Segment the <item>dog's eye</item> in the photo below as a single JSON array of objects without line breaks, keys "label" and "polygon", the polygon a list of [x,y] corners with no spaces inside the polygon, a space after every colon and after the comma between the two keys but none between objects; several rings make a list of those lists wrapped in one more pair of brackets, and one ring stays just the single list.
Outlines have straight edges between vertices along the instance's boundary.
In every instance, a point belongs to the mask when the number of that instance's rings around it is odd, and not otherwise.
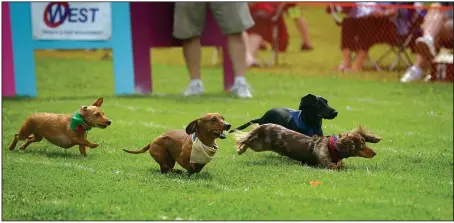
[{"label": "dog's eye", "polygon": [[210,119],[211,122],[215,122],[217,119],[214,117]]},{"label": "dog's eye", "polygon": [[96,117],[100,117],[100,113],[96,113],[95,115]]}]

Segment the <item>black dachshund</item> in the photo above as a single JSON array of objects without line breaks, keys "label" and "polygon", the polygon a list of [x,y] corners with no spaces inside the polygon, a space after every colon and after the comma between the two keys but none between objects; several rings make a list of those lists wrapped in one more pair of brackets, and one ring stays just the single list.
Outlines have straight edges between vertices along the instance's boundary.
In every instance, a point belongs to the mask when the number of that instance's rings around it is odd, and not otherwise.
[{"label": "black dachshund", "polygon": [[269,110],[260,118],[252,120],[249,122],[229,131],[230,134],[236,130],[242,130],[254,123],[263,124],[271,123],[280,125],[284,127],[308,136],[316,135],[323,136],[322,125],[322,119],[333,119],[337,116],[338,112],[329,106],[327,100],[322,97],[309,94],[301,98],[299,110],[295,110],[288,108],[274,108]]}]

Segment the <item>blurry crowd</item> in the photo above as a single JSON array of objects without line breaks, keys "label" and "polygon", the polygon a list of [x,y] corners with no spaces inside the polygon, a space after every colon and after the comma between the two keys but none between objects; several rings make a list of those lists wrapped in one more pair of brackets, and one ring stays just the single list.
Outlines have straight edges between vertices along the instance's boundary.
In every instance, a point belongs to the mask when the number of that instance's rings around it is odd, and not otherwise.
[{"label": "blurry crowd", "polygon": [[[408,69],[402,73],[400,81],[404,83],[422,79],[433,66],[432,62],[442,48],[453,50],[453,2],[432,3],[414,2],[355,2],[343,3],[326,3],[327,18],[332,17],[341,30],[340,43],[340,52],[342,59],[335,70],[342,72],[353,72],[362,71],[367,63],[372,63],[374,67],[380,70],[379,60],[375,60],[369,56],[369,49],[376,44],[388,44],[391,48],[389,52],[394,52],[398,58],[406,63]],[[286,52],[289,42],[289,36],[287,25],[295,25],[300,37],[299,50],[306,52],[316,50],[312,43],[309,27],[305,18],[302,5],[295,2],[212,2],[208,3],[182,2],[176,2],[175,7],[173,37],[183,40],[183,53],[190,77],[190,82],[184,93],[185,96],[198,95],[205,93],[201,78],[200,63],[201,53],[200,36],[206,19],[205,10],[209,8],[221,30],[227,37],[229,54],[233,65],[235,80],[229,92],[242,98],[251,98],[252,94],[245,78],[245,72],[248,67],[259,67],[264,65],[256,58],[260,57],[259,50],[269,50],[277,54]],[[285,16],[291,17],[291,24],[286,23]],[[413,61],[407,53],[407,49],[411,50]],[[107,51],[103,58],[111,58]]]},{"label": "blurry crowd", "polygon": [[[431,3],[429,7],[424,7],[423,2],[358,2],[344,4],[334,3],[327,6],[327,12],[331,14],[341,29],[341,45],[342,60],[336,69],[343,72],[353,72],[363,70],[365,63],[369,61],[378,66],[369,56],[369,50],[374,44],[386,43],[403,49],[408,48],[417,56],[415,61],[402,76],[401,81],[403,83],[421,79],[431,66],[431,62],[442,47],[453,49],[453,9],[441,8],[439,6],[453,6],[453,2]],[[276,2],[268,3],[261,3],[255,2],[249,4],[251,14],[257,24],[247,31],[248,51],[248,66],[257,66],[257,61],[254,57],[257,50],[267,42],[273,46],[272,25],[274,16],[280,16],[278,9],[283,8],[285,12],[298,7],[295,3]],[[308,26],[301,13],[294,20],[301,37],[301,50],[309,50],[313,49],[310,38]],[[288,41],[288,35],[284,24],[278,24],[280,33],[276,35],[277,40],[276,50],[285,51]]]}]

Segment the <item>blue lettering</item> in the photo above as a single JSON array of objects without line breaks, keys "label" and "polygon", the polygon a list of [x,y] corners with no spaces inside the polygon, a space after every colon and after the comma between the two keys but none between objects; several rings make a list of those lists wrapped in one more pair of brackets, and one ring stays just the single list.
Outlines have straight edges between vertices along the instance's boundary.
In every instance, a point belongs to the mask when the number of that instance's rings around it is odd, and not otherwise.
[{"label": "blue lettering", "polygon": [[[91,15],[91,23],[95,22],[96,18],[96,14],[99,10],[99,8],[69,8],[69,15],[67,19],[69,23],[77,23],[75,22],[85,23],[89,21]],[[62,7],[57,7],[57,9],[50,13],[50,21],[55,21],[55,20],[58,15],[60,19],[64,18],[65,14],[65,13]]]},{"label": "blue lettering", "polygon": [[100,10],[97,8],[91,8],[90,11],[92,11],[92,22],[96,21],[95,20],[96,14],[96,12]]},{"label": "blue lettering", "polygon": [[83,23],[87,21],[87,13],[89,11],[85,8],[81,8],[79,11],[80,16],[79,17],[79,21]]},{"label": "blue lettering", "polygon": [[[55,23],[57,15],[61,21],[65,16],[65,12],[63,7],[56,6],[52,7],[57,9],[53,10],[51,9],[49,13],[49,20],[51,23]],[[63,21],[60,23],[62,24],[65,22]]]},{"label": "blue lettering", "polygon": [[68,22],[74,23],[77,22],[77,8],[69,8],[69,13],[70,13],[68,18]]}]

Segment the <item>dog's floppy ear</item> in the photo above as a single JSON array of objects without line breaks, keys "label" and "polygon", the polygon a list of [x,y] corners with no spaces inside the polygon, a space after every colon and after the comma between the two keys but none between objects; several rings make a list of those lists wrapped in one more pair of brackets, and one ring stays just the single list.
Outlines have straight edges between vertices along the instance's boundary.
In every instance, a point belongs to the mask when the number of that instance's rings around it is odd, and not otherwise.
[{"label": "dog's floppy ear", "polygon": [[316,96],[311,94],[307,94],[306,96],[302,97],[300,102],[299,109],[299,110],[303,110],[303,108],[310,105],[315,104],[317,100]]},{"label": "dog's floppy ear", "polygon": [[195,120],[188,124],[188,125],[185,130],[188,135],[191,134],[195,133],[196,132],[198,123],[200,119],[197,119]]},{"label": "dog's floppy ear", "polygon": [[381,139],[380,137],[376,136],[363,127],[364,126],[359,125],[353,132],[355,132],[359,134],[363,137],[366,142],[374,143],[378,143]]},{"label": "dog's floppy ear", "polygon": [[354,150],[355,148],[355,144],[348,134],[348,133],[346,134],[340,134],[338,139],[336,143],[336,148],[340,151],[344,152],[348,152]]},{"label": "dog's floppy ear", "polygon": [[86,113],[88,109],[88,107],[86,106],[81,106],[79,110],[80,114],[84,115]]},{"label": "dog's floppy ear", "polygon": [[92,106],[101,107],[101,106],[103,102],[103,97],[99,98],[92,104]]}]

